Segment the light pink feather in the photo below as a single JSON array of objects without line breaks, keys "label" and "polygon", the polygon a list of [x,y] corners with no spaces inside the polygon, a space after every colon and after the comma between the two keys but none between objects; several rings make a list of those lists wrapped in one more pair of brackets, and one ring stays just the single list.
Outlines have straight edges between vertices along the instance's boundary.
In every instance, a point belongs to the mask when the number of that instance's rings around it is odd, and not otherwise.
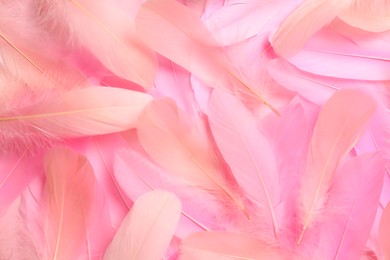
[{"label": "light pink feather", "polygon": [[181,260],[196,260],[200,259],[205,260],[252,260],[273,259],[277,260],[288,259],[293,259],[293,255],[287,253],[285,250],[272,247],[253,237],[248,235],[236,233],[222,232],[218,232],[208,232],[194,233],[182,241],[181,247],[181,254],[179,258]]},{"label": "light pink feather", "polygon": [[223,166],[215,152],[200,119],[196,122],[190,121],[186,115],[178,109],[175,103],[169,99],[160,99],[152,102],[144,111],[139,120],[137,131],[140,142],[145,150],[151,157],[156,162],[164,168],[174,177],[184,181],[189,185],[202,189],[213,194],[218,198],[226,202],[247,214],[243,200],[233,185],[227,178],[223,170]]},{"label": "light pink feather", "polygon": [[71,90],[62,95],[56,95],[50,96],[34,104],[34,99],[27,98],[31,105],[23,106],[21,103],[21,108],[1,111],[0,139],[2,144],[2,149],[26,149],[33,150],[37,147],[43,147],[54,141],[61,141],[67,138],[104,134],[109,133],[123,131],[134,127],[139,114],[145,106],[152,99],[149,95],[124,89],[103,87],[91,87],[89,88]]},{"label": "light pink feather", "polygon": [[[382,153],[375,153],[362,155],[351,159],[343,163],[339,169],[333,183],[329,189],[329,196],[323,212],[318,218],[318,222],[314,225],[312,229],[307,231],[305,242],[312,256],[314,250],[324,259],[359,259],[368,240],[375,217],[379,202],[379,198],[382,188],[385,169],[385,160]],[[312,249],[312,245],[318,245],[317,250]]]},{"label": "light pink feather", "polygon": [[173,194],[165,191],[156,190],[145,194],[137,200],[131,210],[123,221],[116,234],[113,240],[107,249],[103,259],[107,260],[127,259],[140,260],[148,260],[161,259],[166,251],[173,236],[180,216],[181,208],[180,200]]},{"label": "light pink feather", "polygon": [[[136,18],[136,26],[139,34],[145,42],[157,52],[183,67],[211,86],[227,88],[235,87],[243,90],[251,94],[275,112],[277,112],[269,101],[264,98],[263,89],[259,88],[254,79],[247,77],[243,71],[239,71],[228,58],[223,48],[221,48],[213,37],[197,16],[189,9],[173,0],[148,0],[142,6]],[[159,31],[164,31],[166,37],[161,37],[154,32]]]},{"label": "light pink feather", "polygon": [[205,20],[205,24],[218,42],[224,46],[235,44],[260,34],[266,34],[285,18],[285,17],[296,5],[295,1],[291,1],[287,2],[283,0],[251,0],[247,1],[230,1],[210,15],[210,18]]},{"label": "light pink feather", "polygon": [[101,0],[97,1],[89,0],[58,0],[54,1],[48,0],[40,0],[35,7],[35,11],[39,22],[46,26],[47,30],[52,33],[53,37],[57,37],[57,41],[62,44],[69,44],[72,48],[72,44],[80,45],[86,48],[92,53],[109,69],[119,76],[134,82],[144,87],[152,87],[157,67],[157,63],[153,52],[140,41],[136,34],[132,17],[123,9],[119,5],[109,1]]},{"label": "light pink feather", "polygon": [[390,2],[387,0],[373,0],[369,1],[359,0],[355,0],[351,6],[339,15],[340,20],[341,19],[350,25],[367,31],[376,32],[382,32],[390,30]]},{"label": "light pink feather", "polygon": [[315,33],[334,20],[341,11],[349,5],[352,0],[305,0],[297,9],[293,11],[281,25],[271,39],[272,45],[276,53],[285,57],[292,56],[298,52],[304,45],[307,40]]},{"label": "light pink feather", "polygon": [[389,260],[390,258],[390,202],[385,208],[385,209],[382,214],[380,222],[379,231],[379,242],[381,250],[382,255],[384,260]]},{"label": "light pink feather", "polygon": [[45,160],[45,172],[47,177],[46,188],[47,203],[46,230],[46,237],[48,245],[46,258],[55,259],[74,259],[81,252],[82,246],[87,238],[87,230],[91,222],[93,215],[98,212],[93,212],[93,202],[96,196],[96,182],[92,168],[86,158],[74,152],[68,148],[56,147],[46,153]]},{"label": "light pink feather", "polygon": [[364,127],[368,122],[376,109],[376,105],[373,99],[363,92],[356,90],[340,90],[333,95],[321,110],[317,120],[311,140],[304,173],[301,180],[301,187],[299,199],[300,203],[300,214],[301,230],[298,241],[300,243],[306,230],[315,222],[316,218],[322,211],[328,199],[328,190],[333,181],[339,162],[350,150],[355,145],[363,131]]},{"label": "light pink feather", "polygon": [[209,101],[209,112],[208,114],[213,135],[220,150],[224,158],[230,167],[234,176],[241,188],[257,207],[261,209],[259,213],[261,215],[262,227],[262,236],[270,240],[275,239],[277,240],[280,235],[280,230],[284,216],[284,208],[280,205],[281,201],[281,188],[275,154],[269,140],[258,129],[255,118],[245,106],[235,97],[221,90],[214,90]]}]

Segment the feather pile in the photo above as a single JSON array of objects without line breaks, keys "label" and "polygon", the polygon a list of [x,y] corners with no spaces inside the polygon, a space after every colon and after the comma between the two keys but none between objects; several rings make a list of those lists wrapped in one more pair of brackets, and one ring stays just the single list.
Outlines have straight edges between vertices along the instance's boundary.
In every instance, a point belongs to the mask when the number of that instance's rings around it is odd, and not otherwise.
[{"label": "feather pile", "polygon": [[0,226],[0,259],[87,260],[175,260],[352,259],[390,259],[390,49],[390,0],[21,0],[1,0],[0,5]]}]

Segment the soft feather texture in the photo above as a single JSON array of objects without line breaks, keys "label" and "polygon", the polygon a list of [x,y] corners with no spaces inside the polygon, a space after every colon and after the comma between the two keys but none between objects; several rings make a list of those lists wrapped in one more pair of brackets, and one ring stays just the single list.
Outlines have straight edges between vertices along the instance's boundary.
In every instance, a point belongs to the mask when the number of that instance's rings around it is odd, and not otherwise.
[{"label": "soft feather texture", "polygon": [[181,247],[181,254],[179,258],[181,260],[196,260],[200,259],[205,260],[250,260],[273,259],[291,259],[292,255],[284,251],[265,244],[253,237],[248,235],[236,233],[222,232],[203,232],[199,233],[194,233],[183,240]]},{"label": "soft feather texture", "polygon": [[136,201],[132,208],[130,213],[126,216],[118,230],[116,235],[107,250],[104,256],[104,260],[113,259],[111,260],[123,259],[146,260],[153,260],[162,258],[172,238],[180,216],[181,208],[180,200],[173,194],[165,191],[156,190],[145,194]]},{"label": "soft feather texture", "polygon": [[305,170],[301,180],[301,187],[299,200],[301,208],[300,217],[302,228],[299,236],[298,245],[302,239],[307,228],[311,226],[324,207],[328,197],[328,190],[334,178],[336,169],[340,161],[350,150],[357,142],[362,132],[363,128],[368,122],[375,110],[376,106],[374,100],[364,93],[357,90],[340,90],[333,95],[321,110],[317,120],[311,140]]},{"label": "soft feather texture", "polygon": [[74,43],[82,46],[86,48],[91,52],[109,69],[119,76],[134,82],[148,88],[152,87],[154,78],[157,68],[157,63],[154,53],[139,40],[136,34],[132,17],[117,5],[109,1],[101,0],[97,1],[89,0],[58,0],[54,1],[48,0],[40,0],[35,4],[35,8],[38,22],[44,26],[56,37],[58,42],[67,43]]},{"label": "soft feather texture", "polygon": [[333,21],[342,10],[347,7],[352,0],[306,0],[285,19],[271,39],[272,45],[276,53],[285,57],[292,56],[298,52],[304,45],[307,40],[315,33],[328,24]]},{"label": "soft feather texture", "polygon": [[272,0],[251,0],[247,1],[230,1],[212,14],[210,18],[205,20],[205,24],[216,39],[224,46],[234,44],[251,38],[259,34],[266,34],[290,12],[295,6],[296,1]]},{"label": "soft feather texture", "polygon": [[389,236],[390,224],[390,203],[389,203],[384,210],[380,221],[379,232],[379,240],[381,251],[382,251],[383,259],[386,260],[390,259],[390,244],[389,246],[390,240]]},{"label": "soft feather texture", "polygon": [[46,258],[55,259],[73,259],[80,253],[83,243],[87,238],[87,230],[92,222],[94,214],[98,213],[93,211],[93,202],[96,196],[96,182],[93,170],[86,158],[74,152],[68,148],[57,147],[48,151],[45,157],[45,172],[47,177],[46,188],[47,203],[46,228],[46,237],[48,245]]},{"label": "soft feather texture", "polygon": [[218,157],[214,151],[206,132],[203,128],[200,120],[197,122],[192,122],[180,111],[172,100],[168,99],[161,99],[152,102],[144,111],[140,117],[137,130],[138,136],[143,147],[153,160],[166,169],[173,176],[184,181],[189,185],[197,187],[214,194],[218,198],[233,205],[247,215],[244,202],[239,194],[232,184],[227,179],[223,171],[223,166]]},{"label": "soft feather texture", "polygon": [[385,161],[382,153],[379,152],[355,157],[343,163],[339,168],[333,184],[329,189],[329,196],[323,212],[318,218],[318,223],[312,229],[307,231],[305,242],[309,249],[314,244],[318,244],[318,254],[327,259],[358,259],[362,252],[369,237],[371,228],[373,224],[378,206],[380,193],[382,188],[385,168]]},{"label": "soft feather texture", "polygon": [[[278,239],[280,231],[280,227],[285,216],[283,206],[280,205],[281,201],[281,188],[276,161],[275,155],[270,143],[258,129],[255,118],[243,104],[233,96],[221,90],[214,90],[209,101],[209,112],[208,114],[212,131],[218,146],[224,158],[229,165],[235,178],[247,197],[251,199],[257,207],[261,209],[263,237],[267,237],[267,240]],[[272,233],[267,236],[267,232]]]},{"label": "soft feather texture", "polygon": [[[255,80],[249,77],[245,77],[244,71],[237,70],[221,48],[198,17],[189,9],[173,0],[148,0],[142,6],[136,18],[136,24],[137,30],[142,39],[157,52],[170,59],[194,74],[202,80],[214,87],[230,88],[233,86],[249,93],[255,97],[275,112],[277,112],[275,107],[269,101],[264,98],[264,93],[263,86],[258,86]],[[166,36],[162,38],[154,31],[165,31]]]},{"label": "soft feather texture", "polygon": [[124,89],[100,87],[92,87],[88,88],[71,90],[62,95],[52,95],[40,102],[34,103],[28,106],[23,106],[17,110],[2,111],[0,119],[0,139],[3,145],[1,149],[8,150],[20,150],[25,149],[33,151],[37,147],[43,147],[54,141],[61,141],[65,139],[83,136],[105,134],[115,132],[123,131],[134,127],[139,114],[145,106],[152,99],[149,95]]}]

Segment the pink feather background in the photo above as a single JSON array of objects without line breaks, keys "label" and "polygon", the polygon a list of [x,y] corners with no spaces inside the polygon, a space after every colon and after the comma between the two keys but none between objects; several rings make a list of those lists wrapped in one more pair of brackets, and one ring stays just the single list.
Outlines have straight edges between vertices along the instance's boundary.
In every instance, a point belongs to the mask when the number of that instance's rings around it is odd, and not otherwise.
[{"label": "pink feather background", "polygon": [[0,259],[107,260],[180,260],[351,259],[390,260],[390,49],[390,1],[382,0],[1,0],[0,8]]}]

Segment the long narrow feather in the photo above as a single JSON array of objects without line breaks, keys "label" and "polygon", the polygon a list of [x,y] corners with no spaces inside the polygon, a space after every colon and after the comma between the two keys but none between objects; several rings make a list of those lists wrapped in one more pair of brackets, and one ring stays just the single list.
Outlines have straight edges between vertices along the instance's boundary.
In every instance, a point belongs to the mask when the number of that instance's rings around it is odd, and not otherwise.
[{"label": "long narrow feather", "polygon": [[134,127],[138,116],[144,107],[151,99],[149,95],[124,89],[103,87],[92,87],[88,88],[72,90],[62,95],[55,95],[35,104],[15,110],[5,111],[1,113],[0,122],[0,139],[2,143],[2,149],[17,149],[26,148],[34,151],[35,146],[68,138],[102,134],[123,131]]},{"label": "long narrow feather", "polygon": [[302,227],[298,241],[298,245],[302,239],[307,228],[314,222],[317,215],[322,211],[327,200],[328,190],[331,184],[335,174],[334,174],[339,162],[357,142],[365,125],[369,121],[377,106],[371,97],[360,91],[356,90],[340,90],[333,95],[321,110],[317,120],[311,140],[306,163],[306,168],[301,183],[301,187],[299,199],[301,206],[300,216]]},{"label": "long narrow feather", "polygon": [[46,189],[48,201],[47,212],[46,234],[48,246],[47,257],[53,259],[75,259],[78,255],[87,237],[87,229],[90,224],[92,216],[93,203],[96,193],[96,182],[92,168],[86,158],[74,152],[68,148],[59,147],[48,151],[45,157],[45,171],[47,178]]},{"label": "long narrow feather", "polygon": [[135,203],[130,212],[123,221],[113,240],[107,249],[103,259],[107,260],[127,259],[140,260],[155,260],[162,258],[173,236],[180,216],[181,208],[181,202],[173,193],[157,190],[147,193],[138,199]]},{"label": "long narrow feather", "polygon": [[172,100],[168,99],[162,99],[153,102],[148,106],[140,117],[137,130],[140,142],[145,150],[153,159],[156,162],[167,170],[173,176],[184,181],[188,184],[202,189],[215,195],[224,201],[228,201],[237,208],[247,214],[243,201],[231,184],[224,175],[222,165],[214,151],[206,132],[197,124],[192,122],[180,111]]},{"label": "long narrow feather", "polygon": [[293,11],[281,25],[277,31],[273,36],[271,41],[276,53],[285,57],[292,56],[298,52],[309,38],[323,27],[333,21],[342,10],[347,7],[352,0],[305,0],[297,9]]},{"label": "long narrow feather", "polygon": [[181,254],[179,258],[181,260],[196,260],[200,259],[205,260],[250,260],[273,259],[292,259],[295,257],[289,254],[285,251],[265,244],[261,241],[248,235],[236,233],[224,232],[208,232],[194,233],[192,234],[182,241],[181,247]]},{"label": "long narrow feather", "polygon": [[235,178],[242,189],[246,194],[261,210],[262,221],[264,221],[262,228],[263,232],[262,236],[266,237],[265,233],[271,231],[270,239],[276,239],[279,237],[281,221],[284,217],[283,211],[283,207],[279,207],[281,200],[281,189],[278,171],[276,163],[276,159],[270,143],[258,129],[254,116],[250,114],[249,110],[237,99],[233,96],[221,90],[214,90],[209,101],[209,112],[208,114],[213,135],[224,158],[229,165]]},{"label": "long narrow feather", "polygon": [[157,62],[154,53],[144,44],[139,40],[135,32],[134,23],[129,14],[124,10],[110,1],[101,0],[97,1],[89,0],[58,0],[54,1],[48,0],[41,0],[36,5],[37,18],[45,25],[51,29],[53,35],[66,42],[72,41],[85,47],[92,53],[109,69],[119,76],[134,82],[144,87],[149,87],[153,86],[154,77],[157,69]]},{"label": "long narrow feather", "polygon": [[[234,68],[223,50],[197,16],[189,9],[173,0],[148,0],[142,6],[136,18],[136,25],[138,33],[146,43],[159,53],[193,73],[208,84],[217,87],[221,86],[227,89],[232,85],[249,92],[276,113],[277,112],[269,100],[265,100],[263,92],[253,79],[252,80],[241,76],[243,73]],[[155,30],[165,32],[165,37],[159,37]]]}]

